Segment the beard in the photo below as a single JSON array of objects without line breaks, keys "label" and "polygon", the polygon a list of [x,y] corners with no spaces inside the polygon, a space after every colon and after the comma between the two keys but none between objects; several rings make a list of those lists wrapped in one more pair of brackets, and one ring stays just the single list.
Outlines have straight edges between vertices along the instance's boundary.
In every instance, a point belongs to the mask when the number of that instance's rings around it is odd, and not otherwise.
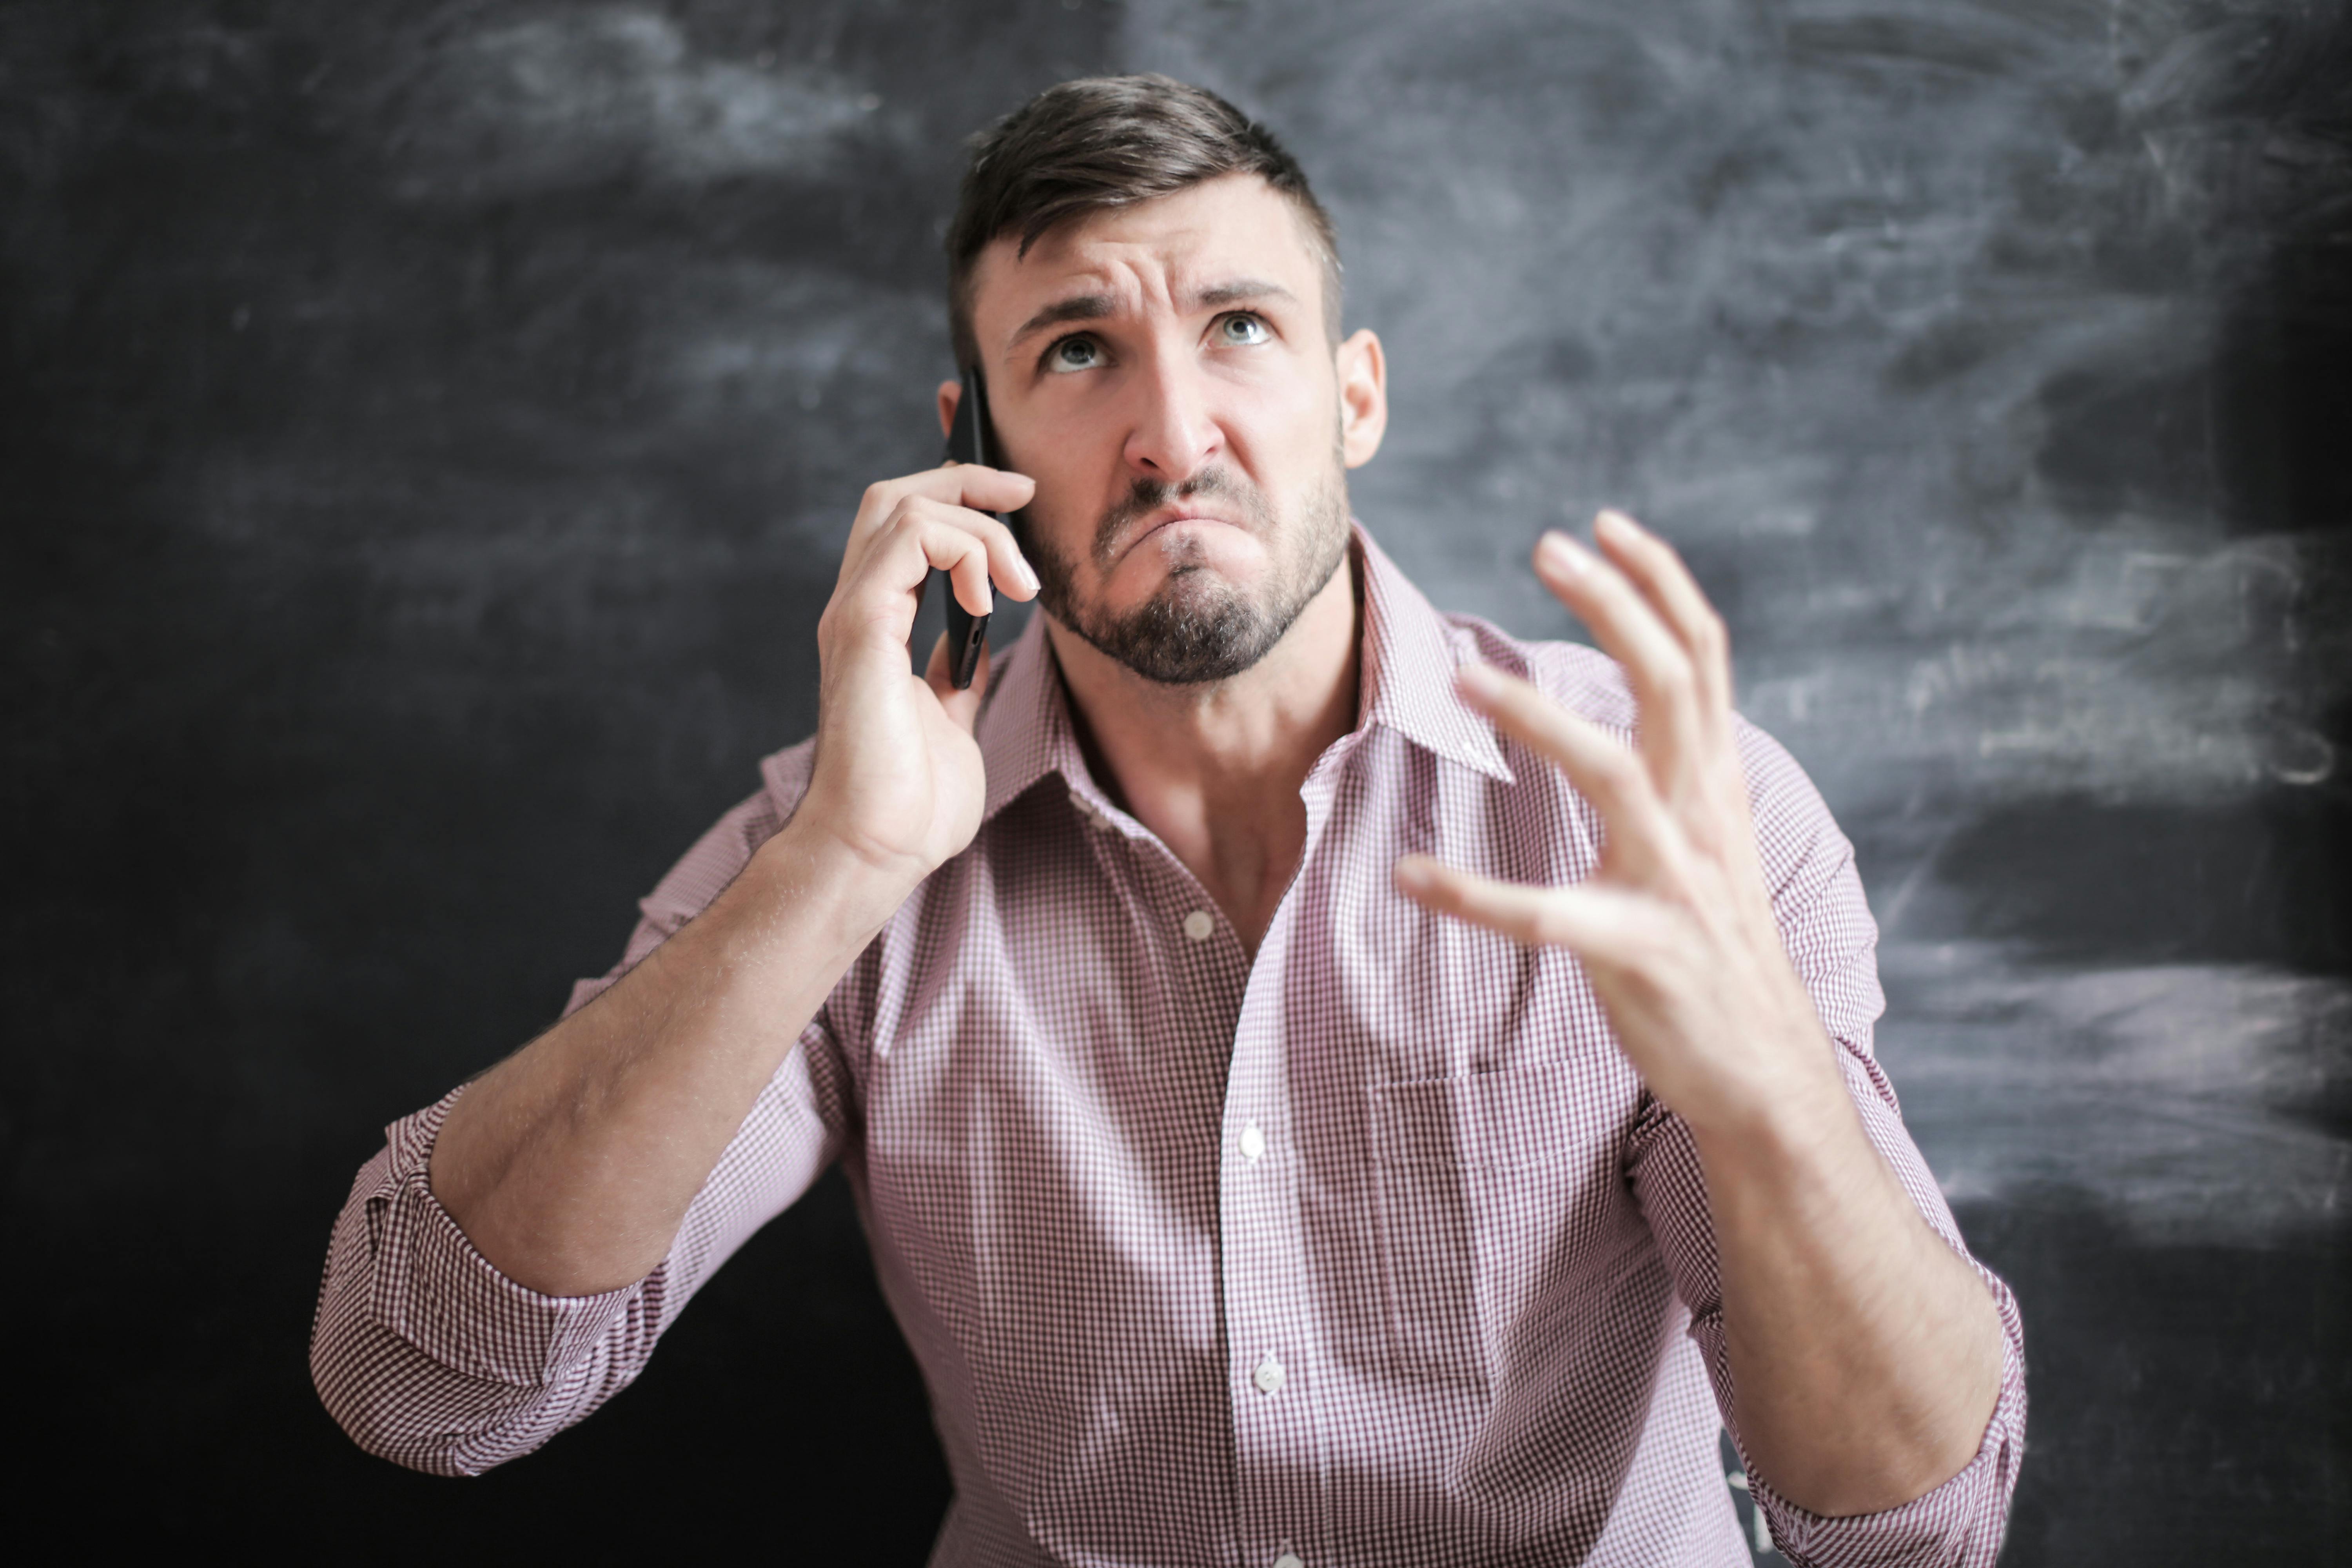
[{"label": "beard", "polygon": [[1349,537],[1344,479],[1333,472],[1309,492],[1295,520],[1281,520],[1258,488],[1227,469],[1212,468],[1179,484],[1138,478],[1124,499],[1108,510],[1097,524],[1091,552],[1098,568],[1108,569],[1118,540],[1136,521],[1174,500],[1215,496],[1238,503],[1256,534],[1273,544],[1274,568],[1254,595],[1234,586],[1202,563],[1180,560],[1154,595],[1142,605],[1118,614],[1078,595],[1073,561],[1040,539],[1034,527],[1021,528],[1023,549],[1040,578],[1039,603],[1047,613],[1104,654],[1147,679],[1170,686],[1197,686],[1225,680],[1252,668],[1276,646],[1346,560]]}]

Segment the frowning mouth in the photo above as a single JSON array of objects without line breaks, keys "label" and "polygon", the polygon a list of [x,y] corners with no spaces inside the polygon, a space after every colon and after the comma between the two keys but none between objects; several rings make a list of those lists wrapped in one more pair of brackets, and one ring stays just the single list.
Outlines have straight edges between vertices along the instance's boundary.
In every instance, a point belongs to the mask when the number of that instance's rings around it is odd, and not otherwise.
[{"label": "frowning mouth", "polygon": [[1190,522],[1214,522],[1251,531],[1264,531],[1272,520],[1258,493],[1237,475],[1213,468],[1178,486],[1139,479],[1123,500],[1107,510],[1097,524],[1093,550],[1097,565],[1106,571],[1146,539],[1171,526]]},{"label": "frowning mouth", "polygon": [[1133,537],[1132,543],[1138,543],[1165,529],[1190,522],[1212,522],[1238,527],[1243,525],[1239,521],[1203,512],[1190,511],[1150,521]]},{"label": "frowning mouth", "polygon": [[1150,539],[1172,527],[1191,523],[1206,522],[1248,530],[1249,521],[1195,507],[1160,509],[1125,525],[1104,531],[1098,553],[1106,566],[1131,552]]}]

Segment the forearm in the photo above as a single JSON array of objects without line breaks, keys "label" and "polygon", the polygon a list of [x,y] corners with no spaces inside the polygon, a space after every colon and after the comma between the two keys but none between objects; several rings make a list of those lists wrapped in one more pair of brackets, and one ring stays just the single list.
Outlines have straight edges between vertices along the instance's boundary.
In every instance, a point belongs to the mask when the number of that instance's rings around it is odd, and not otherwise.
[{"label": "forearm", "polygon": [[633,1282],[660,1262],[689,1205],[758,1096],[827,995],[898,900],[866,868],[817,834],[788,828],[762,846],[743,872],[705,911],[600,997],[480,1079],[455,1102],[432,1153],[432,1191],[481,1255],[516,1282],[553,1296],[583,1296]]},{"label": "forearm", "polygon": [[1917,1498],[1958,1472],[1976,1453],[2000,1393],[2005,1341],[1992,1297],[1981,1280],[1927,1223],[1873,1145],[1834,1068],[1738,1130],[1694,1128],[1718,1248],[1724,1332],[1744,1447],[1759,1471],[1784,1498],[1818,1515],[1844,1517],[1881,1511]]},{"label": "forearm", "polygon": [[467,1263],[471,1250],[425,1191],[417,1163],[446,1111],[446,1100],[393,1124],[385,1147],[362,1169],[333,1229],[310,1352],[313,1380],[326,1409],[362,1449],[408,1468],[437,1475],[472,1475],[527,1452],[603,1402],[641,1367],[661,1324],[614,1298],[541,1299]]}]

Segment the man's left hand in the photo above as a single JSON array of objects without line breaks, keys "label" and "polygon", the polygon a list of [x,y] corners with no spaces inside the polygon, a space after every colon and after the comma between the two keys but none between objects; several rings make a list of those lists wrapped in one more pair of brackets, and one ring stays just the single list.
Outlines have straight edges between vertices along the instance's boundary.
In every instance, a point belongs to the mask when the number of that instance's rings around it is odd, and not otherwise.
[{"label": "man's left hand", "polygon": [[1555,763],[1600,814],[1606,832],[1598,872],[1579,885],[1546,889],[1494,881],[1417,855],[1401,859],[1394,873],[1400,889],[1433,910],[1489,928],[1525,943],[1565,946],[1579,956],[1628,1057],[1660,1100],[1696,1128],[1735,1132],[1770,1111],[1821,1104],[1818,1095],[1844,1093],[1823,1028],[1782,944],[1756,848],[1746,780],[1735,742],[1728,645],[1724,625],[1673,549],[1622,514],[1603,511],[1595,523],[1600,556],[1559,532],[1547,534],[1533,553],[1537,574],[1622,667],[1639,709],[1633,747],[1549,700],[1532,685],[1484,665],[1465,666],[1457,679],[1463,699],[1525,746]]}]

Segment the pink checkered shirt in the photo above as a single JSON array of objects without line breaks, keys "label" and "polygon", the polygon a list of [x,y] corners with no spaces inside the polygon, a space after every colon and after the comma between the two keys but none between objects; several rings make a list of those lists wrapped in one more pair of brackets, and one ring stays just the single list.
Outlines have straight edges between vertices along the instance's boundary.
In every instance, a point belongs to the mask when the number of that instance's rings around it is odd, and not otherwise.
[{"label": "pink checkered shirt", "polygon": [[[1428,914],[1391,889],[1391,865],[1409,850],[1522,882],[1571,883],[1593,870],[1601,824],[1559,775],[1457,702],[1451,676],[1465,658],[1527,674],[1563,705],[1630,736],[1634,710],[1615,666],[1579,646],[1518,642],[1481,621],[1439,615],[1360,531],[1364,637],[1359,723],[1310,772],[1304,859],[1254,963],[1196,879],[1089,775],[1039,623],[1001,658],[980,731],[988,789],[979,836],[911,897],[845,978],[759,1099],[694,1203],[665,1262],[633,1287],[564,1300],[520,1288],[476,1252],[428,1189],[427,1158],[452,1097],[392,1125],[334,1228],[311,1357],[325,1404],[364,1447],[422,1471],[467,1475],[527,1453],[631,1383],[701,1281],[837,1159],[859,1199],[882,1284],[925,1374],[956,1489],[934,1564],[1723,1564],[1748,1561],[1717,1456],[1718,1421],[1738,1434],[1706,1190],[1689,1131],[1643,1090],[1574,962]],[[1800,768],[1762,732],[1741,730],[1759,840],[1784,938],[1826,1025],[1869,1133],[1934,1229],[1966,1250],[1872,1053],[1875,935],[1846,842]],[[1801,1564],[1991,1563],[2021,1457],[2025,1408],[2019,1315],[2008,1289],[1988,1272],[2009,1337],[2002,1394],[1974,1460],[1915,1503],[1866,1519],[1822,1519],[1752,1485],[1782,1552]],[[811,767],[808,742],[767,759],[761,790],[715,826],[653,891],[619,966],[572,994],[581,1007],[704,908],[794,810]]]}]

